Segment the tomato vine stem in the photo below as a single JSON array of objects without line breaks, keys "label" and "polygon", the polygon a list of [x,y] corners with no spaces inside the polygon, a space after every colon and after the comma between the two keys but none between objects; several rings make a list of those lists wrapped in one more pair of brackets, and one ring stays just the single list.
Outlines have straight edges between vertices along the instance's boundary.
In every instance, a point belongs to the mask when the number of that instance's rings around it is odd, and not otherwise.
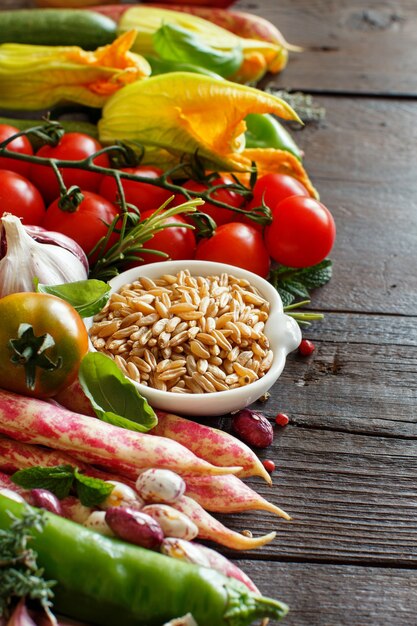
[{"label": "tomato vine stem", "polygon": [[[257,207],[249,212],[243,208],[232,206],[215,198],[216,192],[223,189],[238,193],[245,199],[251,199],[253,195],[251,187],[246,187],[233,176],[235,183],[209,185],[210,178],[214,177],[217,173],[205,178],[209,186],[206,190],[198,191],[187,189],[180,184],[172,182],[171,176],[191,167],[192,172],[198,171],[198,155],[194,155],[194,159],[197,163],[185,162],[176,165],[155,178],[151,178],[138,174],[98,165],[94,162],[99,155],[108,154],[113,159],[118,157],[129,166],[139,165],[144,154],[144,147],[134,144],[139,151],[137,156],[131,146],[121,143],[104,147],[86,158],[79,160],[54,159],[17,153],[7,149],[8,144],[18,137],[34,135],[46,143],[51,144],[57,143],[64,132],[58,122],[46,121],[44,125],[34,127],[19,132],[0,143],[0,155],[10,158],[46,166],[52,167],[57,175],[57,170],[68,168],[83,170],[107,176],[112,176],[116,182],[122,212],[127,211],[121,180],[126,180],[138,182],[163,188],[169,191],[174,195],[182,195],[188,200],[198,198],[215,205],[244,215],[255,223],[266,225],[272,221],[272,215],[270,209],[264,205]],[[136,163],[131,162],[136,155]],[[58,181],[63,182],[61,177]]]}]

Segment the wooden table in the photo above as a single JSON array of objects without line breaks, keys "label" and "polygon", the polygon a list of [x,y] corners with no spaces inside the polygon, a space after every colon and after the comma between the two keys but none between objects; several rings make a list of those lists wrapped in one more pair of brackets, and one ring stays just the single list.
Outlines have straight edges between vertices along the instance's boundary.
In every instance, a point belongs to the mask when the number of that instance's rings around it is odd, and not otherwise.
[{"label": "wooden table", "polygon": [[[282,411],[291,415],[291,424],[277,434],[274,451],[266,454],[277,461],[273,492],[262,491],[294,516],[293,522],[277,524],[278,538],[270,547],[249,555],[243,565],[265,592],[283,598],[291,605],[287,626],[410,626],[417,623],[417,587],[415,570],[417,562],[417,430],[416,426],[417,312],[417,73],[417,5],[414,1],[338,0],[241,0],[233,8],[259,13],[280,28],[288,40],[305,48],[304,54],[291,56],[288,68],[268,85],[313,93],[318,103],[326,108],[326,121],[295,134],[306,154],[305,164],[324,202],[334,213],[339,234],[333,252],[334,276],[331,282],[313,295],[314,309],[323,311],[327,317],[304,334],[315,342],[317,349],[308,359],[293,355],[264,409],[270,417]],[[271,529],[271,519],[258,514],[251,517],[257,530]]]},{"label": "wooden table", "polygon": [[[326,108],[326,119],[297,133],[296,138],[306,154],[305,164],[325,204],[333,211],[339,231],[333,254],[334,276],[331,282],[313,295],[313,309],[325,312],[325,319],[304,333],[316,343],[316,351],[308,358],[292,355],[283,374],[262,410],[271,418],[280,411],[291,415],[291,425],[277,431],[274,446],[262,455],[277,462],[272,490],[255,479],[252,486],[293,515],[293,522],[276,521],[270,514],[250,512],[227,520],[234,529],[252,528],[257,535],[276,527],[277,539],[268,547],[239,556],[238,562],[254,579],[264,593],[287,601],[292,609],[284,624],[291,626],[409,626],[417,623],[417,585],[415,573],[417,562],[417,430],[416,426],[417,312],[417,5],[414,0],[240,0],[233,7],[262,15],[278,26],[290,42],[305,47],[304,54],[292,54],[287,70],[269,82],[270,86],[313,93],[318,103]],[[11,2],[14,7],[31,2]]]}]

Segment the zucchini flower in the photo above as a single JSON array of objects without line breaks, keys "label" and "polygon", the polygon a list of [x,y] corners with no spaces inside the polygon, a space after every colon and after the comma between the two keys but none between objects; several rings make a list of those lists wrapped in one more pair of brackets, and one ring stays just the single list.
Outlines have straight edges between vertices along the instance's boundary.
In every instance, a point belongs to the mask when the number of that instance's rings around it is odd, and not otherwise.
[{"label": "zucchini flower", "polygon": [[118,140],[135,141],[145,147],[145,162],[153,162],[168,166],[197,154],[207,169],[250,173],[254,162],[262,173],[269,171],[284,172],[296,177],[306,185],[312,195],[316,194],[300,161],[293,155],[283,150],[269,148],[245,149],[246,116],[252,113],[272,113],[284,119],[300,121],[294,110],[280,98],[251,87],[188,72],[176,72],[155,76],[127,86],[110,97],[103,109],[103,115],[98,125],[100,142],[113,143]]},{"label": "zucchini flower", "polygon": [[98,128],[100,140],[106,143],[122,140],[136,141],[145,146],[161,148],[180,158],[184,155],[193,155],[198,152],[199,157],[219,168],[241,171],[249,169],[252,161],[241,153],[244,148],[246,124],[243,119],[250,113],[273,113],[287,120],[300,120],[294,110],[280,98],[251,87],[187,72],[171,72],[131,84],[118,91],[106,102]]},{"label": "zucchini flower", "polygon": [[124,86],[149,75],[151,67],[144,58],[130,51],[136,35],[135,30],[125,33],[109,45],[101,47],[94,51],[86,51],[76,46],[44,46],[17,44],[12,43],[0,45],[0,107],[8,109],[22,109],[31,110],[46,109],[60,103],[71,102],[93,107],[101,108],[109,96]]},{"label": "zucchini flower", "polygon": [[[118,24],[118,32],[124,32],[134,28],[139,34],[133,47],[134,51],[145,56],[154,56],[167,60],[192,63],[217,72],[226,78],[243,83],[259,81],[268,70],[275,73],[282,70],[287,63],[288,53],[285,42],[271,41],[241,37],[210,21],[195,15],[163,8],[139,6],[130,8],[123,13]],[[218,68],[224,64],[232,69],[223,73]],[[225,64],[225,59],[231,60],[231,66]],[[232,66],[234,58],[237,66]]]}]

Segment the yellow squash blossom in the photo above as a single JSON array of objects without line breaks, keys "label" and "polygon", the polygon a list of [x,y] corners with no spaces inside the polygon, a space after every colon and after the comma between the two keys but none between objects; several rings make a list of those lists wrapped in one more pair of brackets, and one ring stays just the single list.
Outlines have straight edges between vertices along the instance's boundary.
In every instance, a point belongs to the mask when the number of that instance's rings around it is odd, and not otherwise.
[{"label": "yellow squash blossom", "polygon": [[150,74],[150,66],[144,58],[130,51],[136,35],[136,31],[129,31],[110,44],[88,52],[76,46],[42,46],[18,44],[0,44],[0,108],[33,110],[49,108],[60,103],[71,102],[93,107],[101,108],[109,96],[125,85],[132,83]]},{"label": "yellow squash blossom", "polygon": [[239,82],[257,82],[268,70],[275,73],[280,71],[285,67],[288,57],[288,51],[283,43],[266,41],[241,37],[203,18],[183,12],[154,7],[139,6],[130,8],[121,16],[118,26],[118,32],[124,32],[133,28],[138,31],[138,36],[132,49],[142,55],[155,55],[153,36],[160,27],[165,24],[171,24],[185,29],[197,36],[200,41],[218,51],[226,53],[237,48],[241,49],[243,56],[243,62],[238,71],[230,78]]},{"label": "yellow squash blossom", "polygon": [[127,86],[110,97],[103,109],[103,115],[98,127],[101,142],[110,143],[120,139],[137,141],[145,146],[161,148],[179,157],[196,153],[209,164],[225,169],[240,171],[249,170],[252,161],[243,154],[246,125],[243,119],[250,113],[272,113],[288,120],[300,120],[293,109],[280,98],[251,87],[188,72],[175,72],[156,76]]}]

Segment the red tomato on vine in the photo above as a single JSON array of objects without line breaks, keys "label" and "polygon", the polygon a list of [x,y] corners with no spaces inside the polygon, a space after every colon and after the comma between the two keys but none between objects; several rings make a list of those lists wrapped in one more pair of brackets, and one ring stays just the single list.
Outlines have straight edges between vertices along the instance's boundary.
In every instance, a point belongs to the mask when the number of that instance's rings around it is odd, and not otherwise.
[{"label": "red tomato on vine", "polygon": [[[196,247],[196,240],[193,230],[181,224],[188,224],[180,214],[165,218],[164,224],[180,224],[179,226],[168,226],[158,231],[147,241],[143,245],[144,248],[156,250],[168,254],[170,260],[193,259]],[[145,252],[141,252],[137,254],[144,261],[138,260],[138,263],[131,263],[129,267],[140,264],[158,262],[166,259],[165,257]],[[155,212],[153,210],[144,212],[141,216],[141,221],[151,216]]]},{"label": "red tomato on vine", "polygon": [[1,213],[8,212],[22,219],[24,225],[40,225],[44,218],[45,214],[45,205],[42,196],[34,185],[26,178],[15,172],[7,170],[0,170],[0,209]]},{"label": "red tomato on vine", "polygon": [[[197,209],[207,214],[216,222],[217,226],[225,224],[229,222],[238,220],[240,214],[230,209],[217,206],[209,201]],[[224,188],[212,193],[212,197],[216,200],[223,202],[233,207],[240,208],[244,203],[244,197],[235,191]],[[193,180],[189,180],[182,186],[186,189],[198,192],[205,192],[209,187],[209,185],[199,182]],[[229,176],[222,176],[211,181],[210,186],[225,185],[230,185],[234,182]],[[177,205],[186,201],[186,197],[178,194],[175,200],[175,204]]]},{"label": "red tomato on vine", "polygon": [[[84,252],[88,255],[92,250],[100,239],[106,235],[108,231],[108,226],[119,213],[118,208],[106,199],[94,193],[87,191],[82,191],[84,198],[76,210],[72,212],[66,211],[62,209],[58,206],[59,200],[55,200],[48,208],[43,221],[41,225],[48,230],[60,232],[72,238],[83,248]],[[116,240],[118,235],[114,234],[109,241],[109,248]]]},{"label": "red tomato on vine", "polygon": [[[101,144],[96,140],[88,135],[81,133],[65,133],[56,146],[44,145],[37,151],[36,156],[55,159],[75,161],[82,160],[90,156],[102,148]],[[60,192],[57,177],[51,167],[32,163],[29,172],[29,177],[41,193],[48,204],[60,196]],[[103,176],[100,174],[80,169],[68,168],[60,169],[66,188],[75,185],[84,190],[97,192]],[[94,164],[106,167],[110,167],[109,157],[104,153],[94,160]]]},{"label": "red tomato on vine", "polygon": [[[122,185],[124,192],[126,202],[137,207],[141,213],[148,210],[156,210],[173,195],[170,191],[152,184],[148,184],[144,182],[122,179]],[[102,179],[98,193],[115,204],[117,200],[117,186],[114,177],[110,176],[106,176]],[[158,168],[150,166],[140,166],[133,168],[122,168],[121,171],[142,176],[153,180],[162,174],[162,170]]]},{"label": "red tomato on vine", "polygon": [[277,204],[273,210],[273,222],[265,228],[265,243],[271,257],[277,262],[287,266],[300,268],[314,265],[324,260],[331,250],[335,240],[336,230],[334,220],[329,210],[322,204],[311,197],[291,196]]},{"label": "red tomato on vine", "polygon": [[231,222],[218,227],[212,237],[200,241],[197,247],[195,258],[199,260],[215,261],[230,264],[253,272],[263,277],[268,276],[270,265],[270,258],[261,234],[257,229],[250,225],[237,222]]},{"label": "red tomato on vine", "polygon": [[[30,163],[28,162],[2,156],[0,159],[0,169],[12,171],[17,173],[27,178],[29,171]],[[22,136],[15,139],[7,145],[7,150],[18,153],[28,155],[33,155],[33,149],[28,137]],[[15,134],[20,132],[18,128],[5,124],[0,124],[0,143],[1,143]]]}]

